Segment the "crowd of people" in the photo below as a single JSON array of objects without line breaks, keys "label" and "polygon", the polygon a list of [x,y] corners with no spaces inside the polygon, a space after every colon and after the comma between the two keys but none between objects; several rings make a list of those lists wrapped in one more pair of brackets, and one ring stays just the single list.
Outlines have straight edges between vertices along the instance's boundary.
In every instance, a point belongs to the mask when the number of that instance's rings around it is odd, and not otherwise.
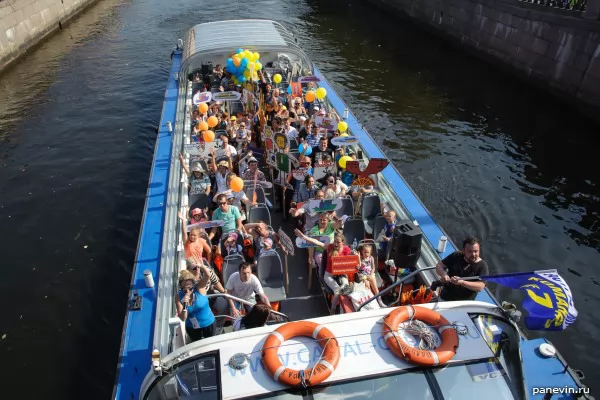
[{"label": "crowd of people", "polygon": [[[259,258],[281,246],[280,239],[267,221],[248,221],[250,210],[258,204],[256,196],[244,190],[236,190],[234,183],[238,180],[270,183],[279,172],[265,169],[264,142],[261,134],[267,126],[274,132],[286,134],[288,146],[284,152],[297,152],[299,166],[307,172],[302,180],[289,173],[286,178],[285,201],[281,206],[296,223],[295,235],[314,246],[307,249],[310,267],[322,272],[323,284],[332,291],[331,311],[335,312],[340,296],[351,293],[354,284],[362,284],[374,297],[379,291],[376,276],[378,268],[374,255],[381,260],[392,237],[396,222],[396,213],[381,203],[386,223],[382,230],[371,235],[376,245],[348,246],[342,233],[345,219],[361,211],[357,206],[350,215],[339,216],[335,211],[315,212],[309,200],[335,199],[350,196],[355,204],[359,204],[364,195],[377,194],[377,185],[359,186],[354,184],[356,176],[340,166],[318,179],[314,176],[314,164],[336,163],[345,155],[354,161],[363,157],[348,146],[332,146],[331,139],[343,134],[338,129],[324,130],[314,123],[319,116],[342,120],[325,103],[309,102],[298,96],[284,95],[260,73],[258,85],[243,87],[234,85],[230,74],[218,64],[209,76],[197,74],[194,82],[196,94],[205,91],[239,91],[255,108],[244,103],[244,110],[230,114],[231,108],[218,101],[212,102],[204,112],[195,108],[191,113],[191,141],[204,141],[201,123],[212,117],[218,118],[215,132],[220,131],[216,138],[216,145],[204,159],[192,156],[187,160],[183,153],[178,158],[187,177],[189,197],[204,196],[209,199],[204,207],[195,207],[179,214],[186,265],[179,277],[179,291],[176,297],[177,314],[185,323],[187,333],[193,341],[213,336],[222,330],[226,315],[231,316],[234,330],[254,328],[265,325],[271,313],[271,303],[255,273]],[[460,281],[457,277],[466,266],[457,258],[439,263],[451,267],[448,275],[441,266],[438,272],[445,283],[454,284],[459,281],[462,290],[478,291],[481,282]],[[360,260],[354,282],[332,273],[332,257],[357,254]],[[222,272],[223,258],[236,254],[244,258],[239,270],[228,277],[224,286]],[[240,302],[225,297],[207,298],[214,291],[228,294],[244,301]],[[222,225],[204,229],[201,223],[220,220]],[[472,250],[468,258],[469,264],[482,262]],[[266,206],[273,211],[274,205],[264,199]],[[378,297],[379,308],[387,305]]]}]

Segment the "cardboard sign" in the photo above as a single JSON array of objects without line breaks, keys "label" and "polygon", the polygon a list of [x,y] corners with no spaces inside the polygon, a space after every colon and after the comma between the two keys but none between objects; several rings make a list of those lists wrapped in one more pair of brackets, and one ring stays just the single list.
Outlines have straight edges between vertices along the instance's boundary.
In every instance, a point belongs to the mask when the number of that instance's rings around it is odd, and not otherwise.
[{"label": "cardboard sign", "polygon": [[359,143],[359,139],[355,136],[345,136],[343,137],[339,136],[331,139],[331,143],[336,146],[342,146],[353,145]]},{"label": "cardboard sign", "polygon": [[319,78],[315,76],[303,76],[305,77],[300,77],[298,80],[298,82],[302,83],[319,82],[321,81],[320,78]]},{"label": "cardboard sign", "polygon": [[313,167],[313,175],[316,181],[317,180],[324,178],[329,172],[335,173],[336,172],[336,168],[334,163],[322,163],[320,164],[314,164]]},{"label": "cardboard sign", "polygon": [[342,208],[343,204],[341,198],[336,198],[334,199],[328,199],[324,200],[312,199],[308,201],[308,206],[307,206],[309,213],[314,215],[315,213],[326,212],[334,211]]},{"label": "cardboard sign", "polygon": [[335,124],[334,119],[329,117],[323,116],[317,116],[315,119],[315,123],[318,128],[322,128],[328,130],[334,130],[335,128]]},{"label": "cardboard sign", "polygon": [[275,167],[277,166],[275,155],[276,154],[271,151],[267,151],[265,154],[265,162],[268,166]]},{"label": "cardboard sign", "polygon": [[276,156],[276,169],[282,172],[288,173],[290,170],[290,161],[288,155],[284,153],[277,153]]},{"label": "cardboard sign", "polygon": [[305,177],[309,174],[309,169],[307,168],[297,168],[299,169],[294,169],[292,170],[292,174],[293,178],[299,180],[304,181]]},{"label": "cardboard sign", "polygon": [[221,220],[215,220],[211,221],[206,221],[193,224],[189,225],[187,225],[187,231],[189,232],[194,228],[207,229],[215,227],[221,227],[224,225],[225,221]]},{"label": "cardboard sign", "polygon": [[331,264],[332,275],[355,274],[360,264],[360,259],[358,255],[351,255],[347,256],[341,256],[331,257],[332,266]]},{"label": "cardboard sign", "polygon": [[229,91],[225,92],[217,92],[212,95],[212,100],[215,101],[236,101],[240,100],[241,96],[241,93],[234,91]]},{"label": "cardboard sign", "polygon": [[267,181],[263,181],[257,180],[256,182],[253,180],[243,180],[244,184],[244,188],[253,188],[255,184],[258,186],[262,187],[263,189],[267,189],[272,188],[273,185],[272,182]]},{"label": "cardboard sign", "polygon": [[[295,242],[297,247],[300,248],[305,248],[318,247],[318,246],[312,243],[307,242],[303,239],[299,237],[297,237]],[[328,236],[308,236],[321,242],[327,246],[330,242],[330,237]]]},{"label": "cardboard sign", "polygon": [[212,97],[212,93],[210,92],[203,92],[199,93],[196,93],[193,97],[193,103],[194,105],[198,105],[201,103],[206,103],[210,102]]},{"label": "cardboard sign", "polygon": [[215,142],[206,143],[208,142],[195,142],[188,144],[184,145],[184,151],[191,155],[198,156],[203,159],[210,157],[210,150],[215,147]]},{"label": "cardboard sign", "polygon": [[294,257],[294,246],[292,241],[286,233],[280,228],[279,229],[277,233],[279,236],[281,246],[290,254]]},{"label": "cardboard sign", "polygon": [[374,186],[374,182],[371,178],[367,177],[359,177],[355,179],[354,179],[351,185],[352,186],[363,187]]},{"label": "cardboard sign", "polygon": [[272,152],[274,151],[274,143],[272,138],[266,138],[265,142],[265,146],[267,151]]},{"label": "cardboard sign", "polygon": [[363,169],[361,169],[361,161],[348,161],[346,165],[346,170],[351,173],[356,175],[359,177],[368,177],[369,175],[376,174],[382,171],[389,164],[389,160],[382,158],[374,158],[369,160],[369,164]]},{"label": "cardboard sign", "polygon": [[289,140],[286,134],[281,132],[278,132],[274,134],[274,140],[275,150],[279,152],[284,152],[287,147],[288,149],[289,145]]}]

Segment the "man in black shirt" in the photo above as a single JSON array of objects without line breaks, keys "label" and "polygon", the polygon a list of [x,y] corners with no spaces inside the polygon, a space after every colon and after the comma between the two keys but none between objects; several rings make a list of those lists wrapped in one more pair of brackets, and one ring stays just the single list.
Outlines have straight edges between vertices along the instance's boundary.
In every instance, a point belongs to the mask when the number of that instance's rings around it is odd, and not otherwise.
[{"label": "man in black shirt", "polygon": [[[485,287],[485,283],[479,280],[473,281],[467,281],[459,278],[465,277],[489,275],[489,271],[486,262],[480,258],[480,243],[475,237],[469,237],[463,241],[463,250],[454,253],[448,256],[436,265],[436,271],[440,278],[441,282],[445,284],[441,292],[442,299],[447,301],[466,300],[471,300],[475,298],[478,292],[482,291]],[[448,272],[444,271],[447,267]]]}]

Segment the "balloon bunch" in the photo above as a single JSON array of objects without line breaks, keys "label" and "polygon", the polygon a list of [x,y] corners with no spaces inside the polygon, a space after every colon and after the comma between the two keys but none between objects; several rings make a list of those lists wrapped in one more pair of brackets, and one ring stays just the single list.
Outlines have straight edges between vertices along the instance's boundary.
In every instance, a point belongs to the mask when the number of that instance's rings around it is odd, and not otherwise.
[{"label": "balloon bunch", "polygon": [[262,64],[259,62],[260,54],[256,52],[253,52],[247,49],[245,50],[239,48],[236,53],[232,57],[227,59],[226,68],[232,75],[232,81],[237,85],[251,80],[258,81],[258,76],[257,71],[262,70]]}]

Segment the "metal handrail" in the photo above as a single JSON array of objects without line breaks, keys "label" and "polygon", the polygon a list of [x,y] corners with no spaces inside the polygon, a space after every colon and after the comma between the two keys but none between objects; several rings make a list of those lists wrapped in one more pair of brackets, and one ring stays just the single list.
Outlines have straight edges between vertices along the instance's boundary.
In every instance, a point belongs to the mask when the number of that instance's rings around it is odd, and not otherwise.
[{"label": "metal handrail", "polygon": [[[227,293],[216,293],[214,294],[208,294],[207,297],[209,298],[218,297],[222,297],[236,301],[249,306],[253,306],[256,305],[250,302],[231,295]],[[290,320],[288,316],[287,315],[271,309],[270,312],[279,316],[280,316],[289,322]]]},{"label": "metal handrail", "polygon": [[361,310],[364,306],[386,294],[393,290],[396,287],[402,285],[405,281],[423,271],[434,269],[437,268],[434,266],[423,267],[412,272],[408,275],[404,277],[368,300],[359,306],[357,312]]}]

